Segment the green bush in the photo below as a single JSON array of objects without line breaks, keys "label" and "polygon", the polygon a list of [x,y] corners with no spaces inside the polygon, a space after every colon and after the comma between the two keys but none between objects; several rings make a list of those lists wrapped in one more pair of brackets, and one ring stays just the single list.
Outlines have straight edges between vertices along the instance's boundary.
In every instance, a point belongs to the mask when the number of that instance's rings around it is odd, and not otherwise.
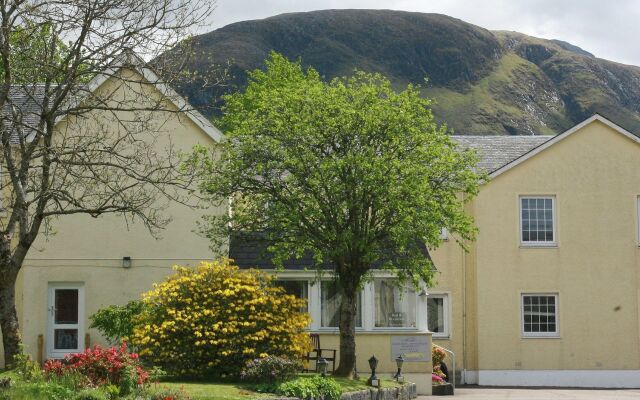
[{"label": "green bush", "polygon": [[253,382],[283,381],[289,379],[294,378],[298,372],[302,371],[302,362],[274,356],[267,356],[269,357],[255,359],[248,362],[242,371],[240,376],[242,380]]},{"label": "green bush", "polygon": [[322,398],[326,400],[340,400],[342,392],[341,386],[334,379],[319,376],[315,376],[310,378],[304,377],[282,383],[276,388],[276,393],[290,397],[295,397],[303,399]]},{"label": "green bush", "polygon": [[74,398],[75,391],[65,386],[55,383],[43,382],[25,383],[18,384],[9,390],[10,395],[8,398],[15,400],[68,400]]},{"label": "green bush", "polygon": [[133,333],[135,323],[133,319],[142,312],[143,304],[140,300],[129,301],[125,306],[113,305],[99,310],[89,318],[91,322],[90,328],[96,329],[112,344],[119,344],[120,341],[128,341]]},{"label": "green bush", "polygon": [[77,393],[73,398],[73,400],[110,400],[115,398],[108,393],[103,390],[99,389],[84,389]]},{"label": "green bush", "polygon": [[30,356],[24,353],[22,347],[19,354],[15,356],[14,361],[13,369],[20,379],[27,381],[42,380],[42,371],[39,366],[36,362],[32,361]]}]

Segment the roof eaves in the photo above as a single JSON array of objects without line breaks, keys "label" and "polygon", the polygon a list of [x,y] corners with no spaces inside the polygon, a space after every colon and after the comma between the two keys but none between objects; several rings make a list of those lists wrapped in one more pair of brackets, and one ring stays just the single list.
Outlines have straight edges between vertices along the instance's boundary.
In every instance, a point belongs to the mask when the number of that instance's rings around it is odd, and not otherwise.
[{"label": "roof eaves", "polygon": [[596,121],[598,121],[608,126],[619,133],[640,144],[640,137],[628,131],[599,114],[595,114],[585,120],[569,129],[555,136],[549,140],[539,145],[528,151],[519,157],[500,167],[489,173],[489,177],[492,179],[500,175],[525,161],[571,135],[586,126]]}]

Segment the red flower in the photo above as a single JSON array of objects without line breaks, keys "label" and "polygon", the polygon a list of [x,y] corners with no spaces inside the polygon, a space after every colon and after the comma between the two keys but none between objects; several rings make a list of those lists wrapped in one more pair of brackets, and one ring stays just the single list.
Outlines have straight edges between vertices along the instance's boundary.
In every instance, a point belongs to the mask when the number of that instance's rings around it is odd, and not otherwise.
[{"label": "red flower", "polygon": [[47,360],[45,364],[45,374],[60,376],[68,372],[77,372],[87,377],[88,382],[87,385],[93,387],[108,384],[118,385],[124,376],[130,366],[134,367],[137,383],[143,385],[149,381],[149,374],[142,368],[137,354],[132,354],[128,352],[126,344],[124,342],[119,348],[113,347],[105,349],[97,345],[92,349],[86,349],[83,353],[71,354],[65,357],[64,361],[58,360]]}]

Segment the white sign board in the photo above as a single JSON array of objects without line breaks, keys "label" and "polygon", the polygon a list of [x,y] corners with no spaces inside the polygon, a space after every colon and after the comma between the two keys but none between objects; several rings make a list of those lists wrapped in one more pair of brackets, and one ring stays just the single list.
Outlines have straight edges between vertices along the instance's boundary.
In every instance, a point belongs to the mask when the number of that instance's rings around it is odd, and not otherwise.
[{"label": "white sign board", "polygon": [[401,354],[406,362],[424,362],[431,361],[431,350],[429,346],[428,335],[414,335],[412,336],[391,336],[391,357],[393,362]]}]

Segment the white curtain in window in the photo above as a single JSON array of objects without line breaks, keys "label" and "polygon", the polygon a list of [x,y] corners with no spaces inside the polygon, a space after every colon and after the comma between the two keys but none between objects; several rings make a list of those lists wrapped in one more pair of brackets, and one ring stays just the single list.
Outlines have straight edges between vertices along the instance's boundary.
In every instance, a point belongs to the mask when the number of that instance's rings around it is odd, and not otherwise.
[{"label": "white curtain in window", "polygon": [[416,299],[415,290],[408,288],[400,288],[392,279],[381,279],[374,281],[375,301],[375,327],[403,327],[412,328],[416,327]]},{"label": "white curtain in window", "polygon": [[[339,327],[339,312],[341,297],[338,291],[336,283],[333,281],[323,281],[321,284],[321,327]],[[361,308],[361,295],[357,295],[356,327],[362,327]]]}]

